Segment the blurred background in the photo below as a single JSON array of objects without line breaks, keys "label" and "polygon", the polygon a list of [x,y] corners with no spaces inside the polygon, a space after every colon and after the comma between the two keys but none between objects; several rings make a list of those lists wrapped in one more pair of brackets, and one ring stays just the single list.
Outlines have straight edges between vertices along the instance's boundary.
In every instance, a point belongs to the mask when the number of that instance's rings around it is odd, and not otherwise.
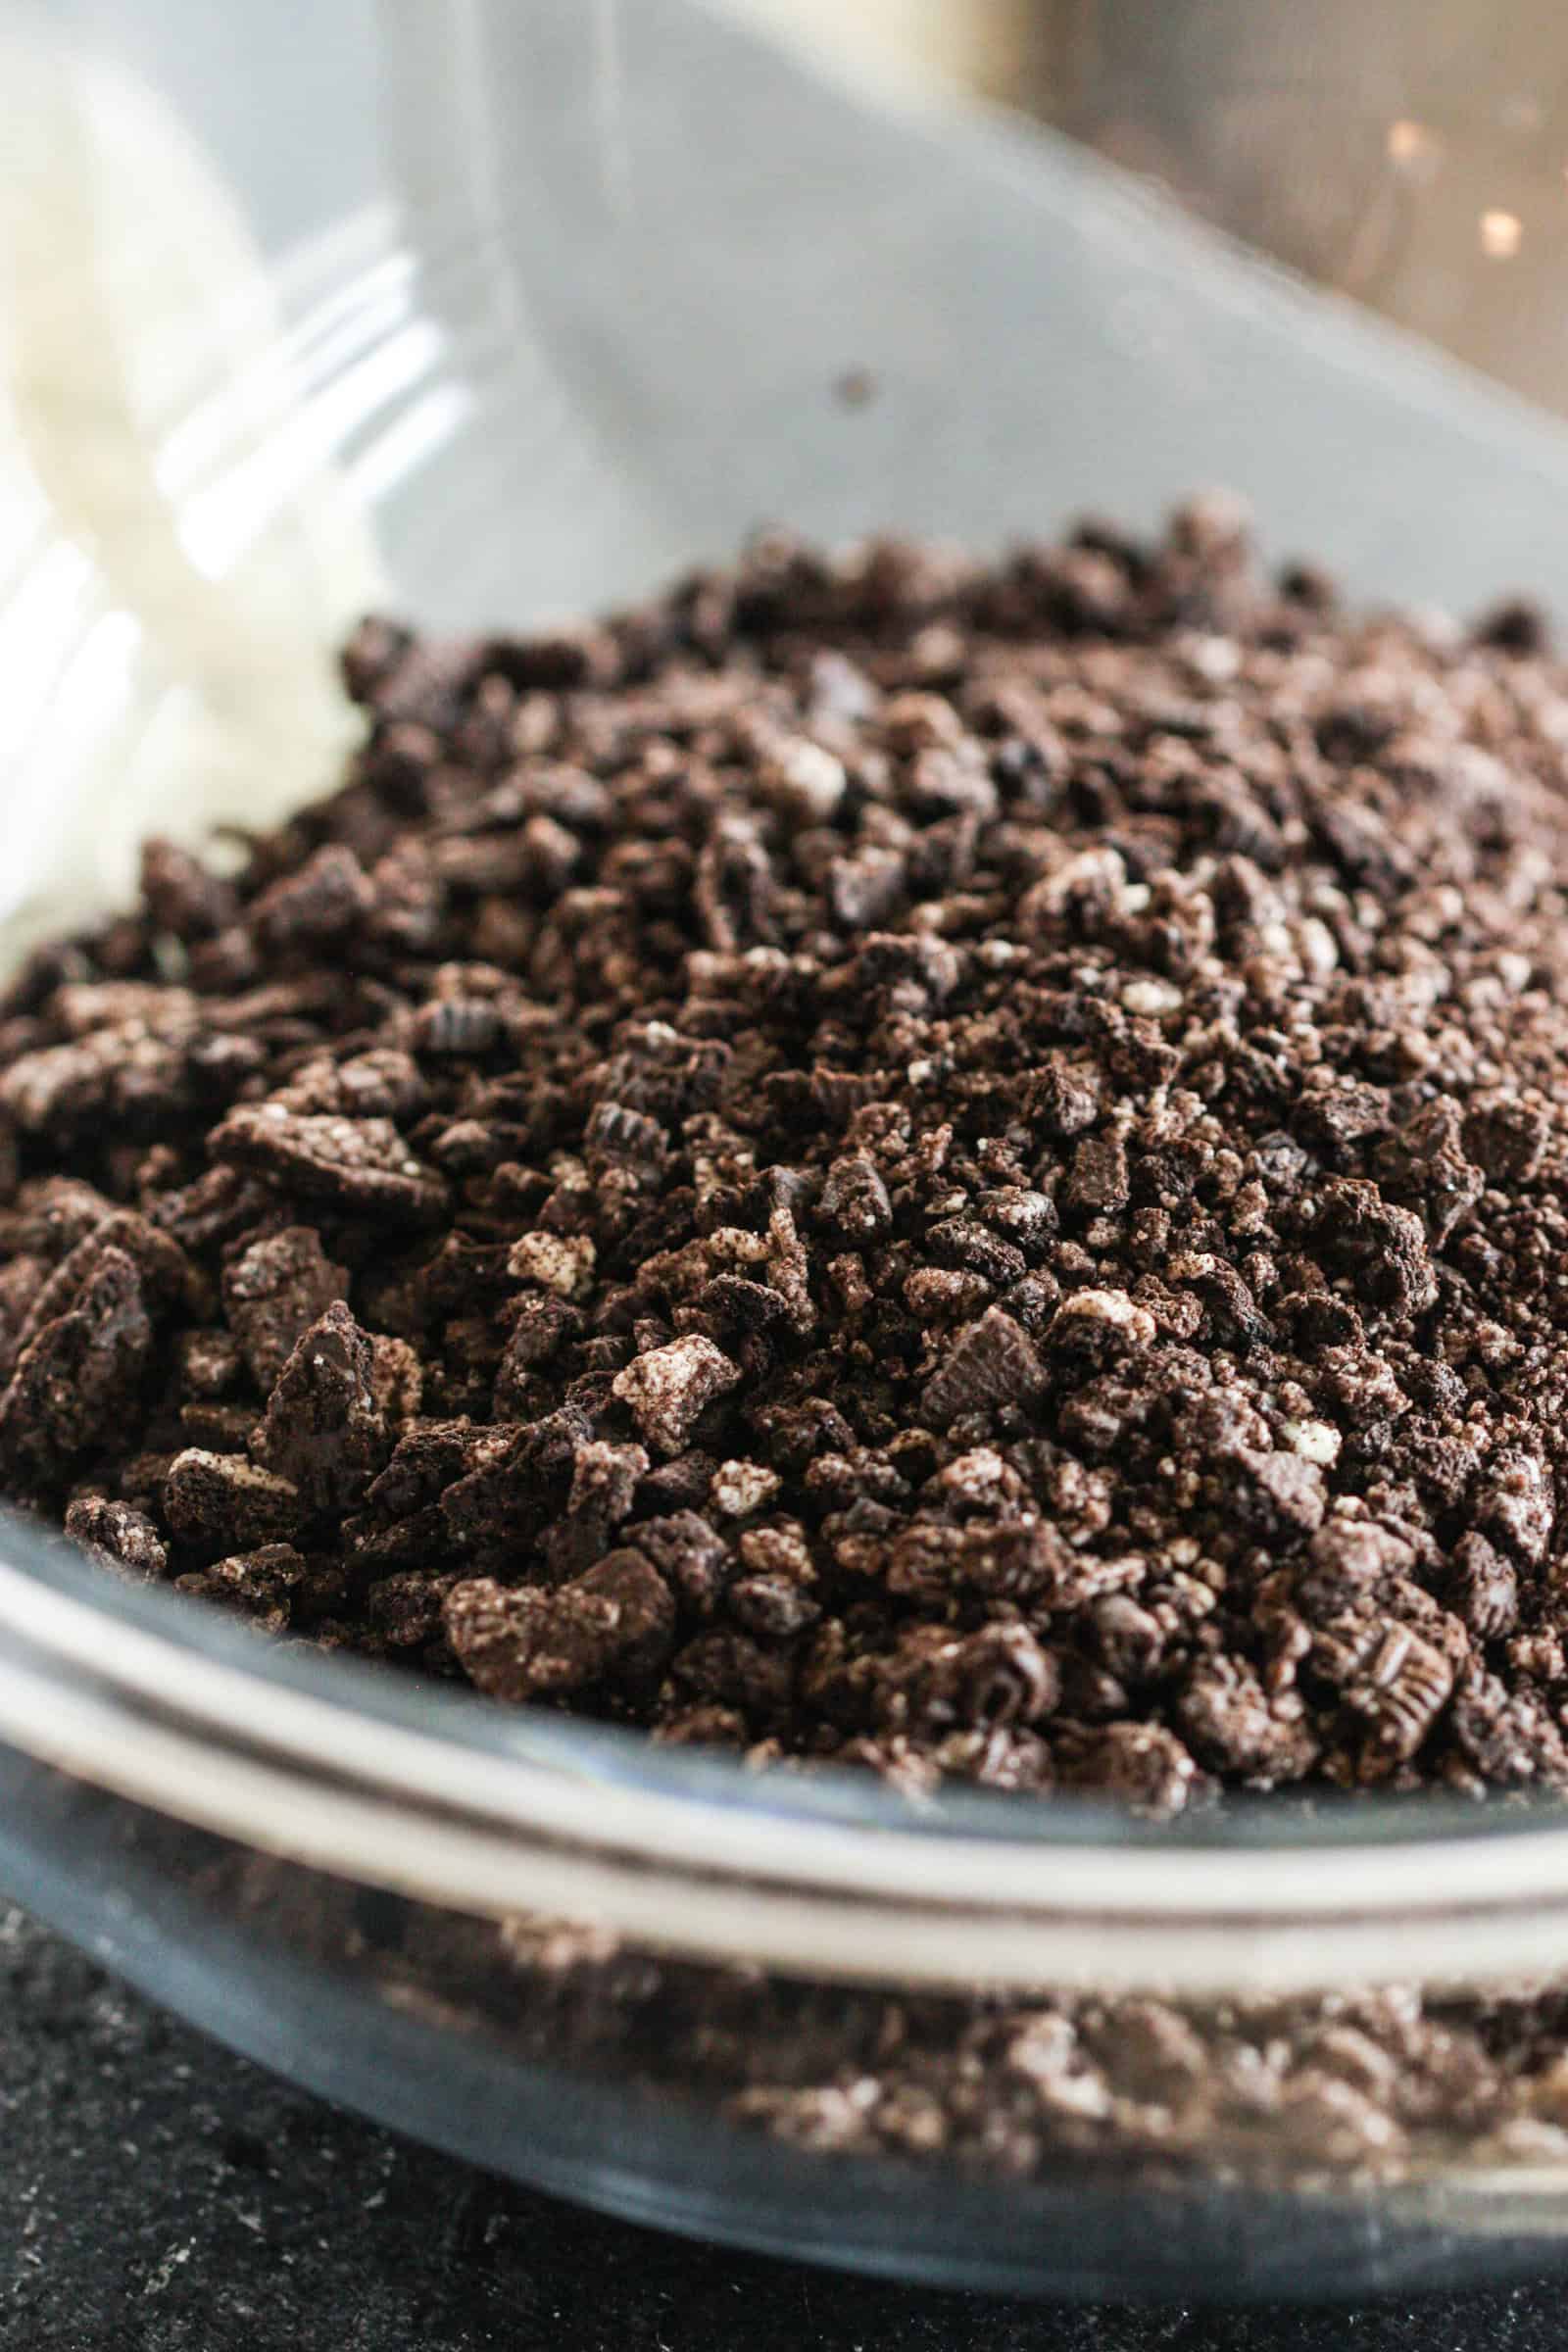
[{"label": "blurred background", "polygon": [[[1141,528],[1194,484],[1227,481],[1252,503],[1271,550],[1313,549],[1362,596],[1472,609],[1524,582],[1568,612],[1568,9],[1537,0],[0,0],[0,773],[16,777],[0,913],[104,900],[122,885],[140,833],[266,810],[335,758],[344,718],[327,653],[353,615],[380,602],[447,626],[595,608],[725,548],[769,514],[831,542],[890,524],[985,546],[1098,505]],[[1068,136],[1025,139],[921,95],[991,102]],[[1326,304],[1239,256],[1243,246],[1352,300]],[[789,44],[832,58],[833,76],[802,72]],[[915,107],[878,104],[880,78],[915,95]],[[748,39],[739,11],[784,40]]]},{"label": "blurred background", "polygon": [[743,0],[755,12],[864,64],[952,80],[1047,120],[1160,183],[1229,232],[1445,346],[1517,391],[1568,412],[1568,308],[1560,299],[1568,217],[1568,8],[1510,0]]}]

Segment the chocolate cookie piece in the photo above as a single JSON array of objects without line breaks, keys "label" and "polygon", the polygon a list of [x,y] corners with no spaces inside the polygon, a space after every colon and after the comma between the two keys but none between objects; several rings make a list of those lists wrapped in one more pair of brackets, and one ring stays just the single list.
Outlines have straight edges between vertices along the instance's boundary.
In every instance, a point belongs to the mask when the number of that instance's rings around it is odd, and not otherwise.
[{"label": "chocolate cookie piece", "polygon": [[303,1331],[335,1300],[345,1298],[350,1278],[346,1269],[329,1262],[315,1227],[289,1226],[263,1234],[227,1260],[222,1282],[223,1309],[258,1390],[267,1396]]},{"label": "chocolate cookie piece", "polygon": [[[584,630],[440,644],[371,621],[344,655],[367,730],[340,788],[211,872],[191,852],[148,847],[140,910],[31,957],[0,1012],[0,1487],[57,1515],[120,1572],[191,1580],[311,1639],[695,1740],[876,1768],[906,1787],[962,1778],[1044,1801],[1062,1787],[1172,1811],[1222,1788],[1567,1785],[1568,1431],[1568,681],[1533,618],[1504,612],[1467,636],[1346,611],[1313,573],[1261,577],[1233,506],[1200,501],[1145,546],[1102,526],[982,565],[885,540],[836,559],[776,536],[653,604]],[[1355,2131],[1320,2084],[1298,2100],[1302,2138]]]}]

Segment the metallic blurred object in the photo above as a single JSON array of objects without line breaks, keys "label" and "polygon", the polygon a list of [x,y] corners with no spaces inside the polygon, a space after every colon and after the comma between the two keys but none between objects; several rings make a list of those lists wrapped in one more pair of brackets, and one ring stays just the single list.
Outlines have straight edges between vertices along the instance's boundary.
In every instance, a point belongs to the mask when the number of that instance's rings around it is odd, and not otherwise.
[{"label": "metallic blurred object", "polygon": [[1249,0],[1039,0],[1031,37],[1019,54],[1015,97],[1075,136],[1164,185],[1215,224],[1316,280],[1348,292],[1554,410],[1568,411],[1568,323],[1557,275],[1568,222],[1568,14],[1523,0],[1322,0],[1310,10]]},{"label": "metallic blurred object", "polygon": [[746,0],[746,4],[860,63],[909,66],[1032,112],[1173,193],[1206,220],[1311,279],[1349,294],[1548,407],[1568,414],[1568,319],[1554,282],[1568,220],[1568,13],[1526,0],[1321,0],[1302,8],[1286,0]]}]

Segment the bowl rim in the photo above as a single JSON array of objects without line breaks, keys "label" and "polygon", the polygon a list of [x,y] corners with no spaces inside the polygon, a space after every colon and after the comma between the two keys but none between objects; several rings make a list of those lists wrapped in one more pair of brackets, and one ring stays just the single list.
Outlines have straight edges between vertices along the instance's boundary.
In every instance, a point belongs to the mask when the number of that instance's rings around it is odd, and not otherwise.
[{"label": "bowl rim", "polygon": [[887,1983],[1164,1985],[1210,1991],[1298,1989],[1409,1974],[1456,1983],[1552,1968],[1568,1936],[1568,1811],[1556,1804],[1484,1804],[1448,1795],[1327,1798],[1300,1806],[1262,1796],[1165,1822],[1138,1821],[1102,1799],[1035,1800],[977,1788],[914,1798],[837,1765],[759,1772],[728,1756],[661,1745],[625,1729],[495,1702],[294,1642],[276,1642],[184,1595],[119,1583],[50,1533],[6,1513],[0,1554],[0,1736],[44,1764],[246,1845],[467,1913],[559,1912],[689,1956]]}]

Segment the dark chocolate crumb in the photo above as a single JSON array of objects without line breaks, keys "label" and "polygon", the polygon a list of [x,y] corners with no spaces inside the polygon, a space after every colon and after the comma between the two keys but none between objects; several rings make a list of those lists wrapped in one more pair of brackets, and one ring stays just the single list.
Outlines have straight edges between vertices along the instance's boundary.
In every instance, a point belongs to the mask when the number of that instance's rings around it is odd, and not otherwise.
[{"label": "dark chocolate crumb", "polygon": [[[891,540],[831,559],[776,533],[650,607],[587,628],[439,644],[368,620],[342,662],[367,731],[340,790],[213,871],[186,850],[148,845],[138,912],[31,957],[0,1012],[0,1482],[122,1574],[170,1579],[298,1635],[693,1740],[1027,1791],[1095,1790],[1160,1812],[1230,1788],[1568,1786],[1568,685],[1532,607],[1502,607],[1467,637],[1344,612],[1317,573],[1259,578],[1234,502],[1200,500],[1148,547],[1101,523],[988,566]],[[1355,2102],[1314,2082],[1291,2105],[1303,2134],[1366,2137]]]}]

